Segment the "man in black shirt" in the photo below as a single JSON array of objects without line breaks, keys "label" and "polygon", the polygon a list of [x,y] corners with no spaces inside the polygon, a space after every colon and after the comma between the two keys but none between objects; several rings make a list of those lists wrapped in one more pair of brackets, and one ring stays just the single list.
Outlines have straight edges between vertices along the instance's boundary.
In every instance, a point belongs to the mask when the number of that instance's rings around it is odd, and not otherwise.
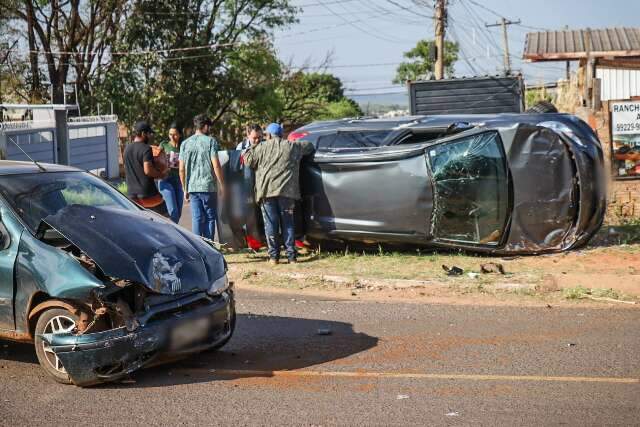
[{"label": "man in black shirt", "polygon": [[164,201],[156,186],[154,179],[162,179],[166,177],[167,171],[161,171],[153,164],[153,155],[152,150],[149,144],[153,141],[154,132],[148,123],[144,121],[140,121],[135,124],[134,129],[134,141],[126,146],[123,156],[128,195],[134,201],[140,205],[148,209],[168,217],[168,212]]}]

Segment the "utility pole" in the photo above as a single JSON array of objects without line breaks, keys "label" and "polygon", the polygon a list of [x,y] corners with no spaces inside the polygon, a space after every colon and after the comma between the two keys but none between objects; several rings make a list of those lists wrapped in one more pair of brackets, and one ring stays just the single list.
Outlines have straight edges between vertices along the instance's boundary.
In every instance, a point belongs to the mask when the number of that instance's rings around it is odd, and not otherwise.
[{"label": "utility pole", "polygon": [[436,50],[435,75],[436,80],[440,80],[444,78],[444,45],[446,21],[446,6],[447,0],[436,0],[435,7],[435,14],[434,18],[435,22],[435,36]]},{"label": "utility pole", "polygon": [[[571,65],[570,61],[566,61],[566,79],[568,83],[570,81]],[[568,31],[569,29],[568,25],[565,25],[564,29],[566,30],[564,31]]]},{"label": "utility pole", "polygon": [[499,23],[493,24],[485,24],[486,28],[501,26],[503,33],[504,55],[504,67],[505,75],[511,75],[511,66],[509,50],[508,42],[507,29],[508,25],[516,24],[520,24],[521,22],[520,20],[514,21],[508,20],[503,17]]}]

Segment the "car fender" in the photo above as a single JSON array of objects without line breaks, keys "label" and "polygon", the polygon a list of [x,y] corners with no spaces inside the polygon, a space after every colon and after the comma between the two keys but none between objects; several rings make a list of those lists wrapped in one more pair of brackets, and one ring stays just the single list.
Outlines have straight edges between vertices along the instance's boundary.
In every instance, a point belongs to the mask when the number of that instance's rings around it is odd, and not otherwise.
[{"label": "car fender", "polygon": [[15,276],[16,286],[15,303],[16,331],[25,333],[29,332],[29,318],[34,295],[42,293],[55,300],[73,301],[73,304],[81,304],[88,301],[93,290],[104,288],[104,283],[81,266],[72,256],[61,250],[42,242],[26,231],[21,239],[16,260]]}]

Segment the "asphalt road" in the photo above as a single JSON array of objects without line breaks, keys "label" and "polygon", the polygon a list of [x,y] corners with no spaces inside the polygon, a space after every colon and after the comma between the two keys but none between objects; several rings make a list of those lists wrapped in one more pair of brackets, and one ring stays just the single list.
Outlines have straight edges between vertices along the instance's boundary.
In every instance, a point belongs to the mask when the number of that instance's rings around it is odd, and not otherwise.
[{"label": "asphalt road", "polygon": [[640,309],[597,308],[533,308],[384,303],[311,299],[293,295],[239,290],[238,299],[239,318],[236,334],[224,349],[135,373],[130,382],[85,389],[57,384],[43,375],[31,346],[0,341],[0,425],[74,424],[253,425],[420,425],[463,424],[512,425],[567,424],[571,425],[640,424]]}]

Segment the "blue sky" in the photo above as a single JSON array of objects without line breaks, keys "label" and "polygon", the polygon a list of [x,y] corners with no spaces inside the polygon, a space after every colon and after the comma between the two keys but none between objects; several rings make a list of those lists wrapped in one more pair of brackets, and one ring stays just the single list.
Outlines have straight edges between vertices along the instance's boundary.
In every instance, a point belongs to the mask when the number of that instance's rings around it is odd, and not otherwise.
[{"label": "blue sky", "polygon": [[[303,8],[299,23],[276,33],[276,48],[281,59],[296,65],[306,64],[317,65],[330,52],[332,60],[329,71],[341,78],[352,94],[396,92],[400,89],[391,84],[397,63],[401,62],[403,51],[410,50],[420,38],[433,39],[433,0],[294,0],[294,4]],[[449,25],[446,39],[459,41],[468,62],[461,60],[456,64],[456,76],[466,76],[489,73],[494,74],[502,70],[502,37],[500,28],[485,29],[484,23],[496,23],[501,15],[513,20],[521,19],[521,25],[509,26],[509,43],[512,56],[512,67],[523,72],[528,84],[553,81],[564,75],[565,63],[555,62],[539,64],[525,64],[521,59],[526,33],[540,29],[561,30],[566,24],[572,29],[623,26],[637,26],[640,15],[640,0],[453,0],[449,0]]]}]

